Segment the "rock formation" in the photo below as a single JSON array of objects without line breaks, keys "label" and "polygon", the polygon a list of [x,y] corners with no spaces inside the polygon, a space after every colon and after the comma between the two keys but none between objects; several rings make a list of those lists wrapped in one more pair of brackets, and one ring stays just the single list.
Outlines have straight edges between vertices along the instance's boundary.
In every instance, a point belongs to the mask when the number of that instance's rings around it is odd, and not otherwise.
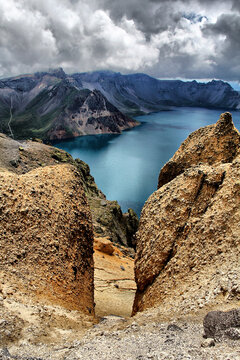
[{"label": "rock formation", "polygon": [[220,118],[216,125],[211,125],[201,128],[189,135],[171,159],[161,170],[158,181],[158,188],[159,188],[173,179],[182,173],[188,168],[201,163],[212,165],[219,162],[226,163],[231,163],[235,157],[239,149],[240,142],[239,139],[239,134],[234,127],[232,122],[230,113],[224,113]]},{"label": "rock formation", "polygon": [[49,165],[65,164],[68,163],[74,166],[78,171],[81,178],[83,188],[87,197],[91,210],[95,235],[101,237],[108,236],[114,242],[126,246],[135,247],[134,236],[138,226],[138,220],[137,216],[131,208],[127,213],[123,214],[119,205],[116,201],[108,201],[103,193],[98,188],[90,172],[89,165],[78,159],[74,160],[71,155],[64,151],[44,144],[40,140],[30,141],[16,141],[0,133],[0,170],[4,171],[8,170],[17,174],[23,174],[37,168],[43,168]]},{"label": "rock formation", "polygon": [[3,282],[12,283],[17,290],[29,297],[42,300],[47,303],[59,304],[68,309],[77,309],[89,314],[94,313],[93,296],[93,232],[90,212],[79,174],[73,166],[67,165],[49,166],[42,169],[40,168],[23,175],[17,175],[6,171],[0,173],[0,196],[1,200],[0,207],[0,241],[1,245],[0,262],[1,278]]},{"label": "rock formation", "polygon": [[[125,255],[135,252],[121,245],[132,245],[132,237],[137,225],[136,215],[130,210],[127,214],[123,214],[117,202],[106,200],[105,196],[97,187],[91,174],[88,165],[79,159],[75,160],[66,152],[44,144],[38,139],[31,141],[16,141],[0,133],[0,299],[0,358],[1,356],[1,346],[17,347],[23,344],[54,343],[70,342],[80,338],[94,322],[93,315],[96,309],[96,317],[109,311],[129,314],[134,294],[133,259]],[[93,264],[93,239],[95,239],[95,271],[96,283],[94,289],[93,282],[94,273]],[[95,291],[95,305],[93,296]]]},{"label": "rock formation", "polygon": [[143,209],[138,232],[136,236],[137,244],[137,250],[135,264],[135,276],[137,284],[137,290],[133,312],[141,311],[152,306],[159,306],[163,313],[178,313],[195,312],[205,308],[216,307],[223,303],[227,306],[233,306],[240,298],[239,260],[240,256],[240,232],[239,228],[240,216],[239,208],[240,200],[240,185],[239,181],[240,169],[240,133],[234,128],[230,113],[224,113],[216,124],[198,130],[189,136],[170,161],[161,170],[159,178],[159,189],[149,197]]}]

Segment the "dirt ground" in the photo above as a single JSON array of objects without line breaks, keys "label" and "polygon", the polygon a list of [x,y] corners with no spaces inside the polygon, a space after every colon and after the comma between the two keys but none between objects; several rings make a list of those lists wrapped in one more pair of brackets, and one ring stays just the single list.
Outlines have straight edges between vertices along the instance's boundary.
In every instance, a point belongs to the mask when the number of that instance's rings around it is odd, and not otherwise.
[{"label": "dirt ground", "polygon": [[107,254],[96,249],[94,251],[94,265],[95,271],[94,275],[95,293],[95,313],[97,317],[100,317],[108,315],[114,315],[126,317],[131,316],[132,306],[136,289],[136,285],[134,279],[134,261],[131,257],[124,255],[120,249],[113,245],[112,244],[114,250],[112,255]]}]

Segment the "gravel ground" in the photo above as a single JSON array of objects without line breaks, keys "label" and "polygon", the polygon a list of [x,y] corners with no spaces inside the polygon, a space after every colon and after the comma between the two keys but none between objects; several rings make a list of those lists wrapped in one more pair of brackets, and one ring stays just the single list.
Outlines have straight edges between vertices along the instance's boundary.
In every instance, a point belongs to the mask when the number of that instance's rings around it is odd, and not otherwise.
[{"label": "gravel ground", "polygon": [[134,319],[130,321],[120,317],[110,316],[106,317],[98,324],[91,328],[81,340],[68,343],[53,347],[39,344],[38,346],[23,344],[19,347],[12,347],[10,350],[4,349],[0,352],[0,359],[5,360],[9,358],[35,360],[40,359],[78,360],[82,359],[87,360],[143,360],[147,359],[158,360],[240,360],[240,352],[239,341],[225,340],[220,342],[207,340],[202,338],[203,330],[202,324],[194,322],[176,322],[170,323],[153,321],[145,315],[144,318]]}]

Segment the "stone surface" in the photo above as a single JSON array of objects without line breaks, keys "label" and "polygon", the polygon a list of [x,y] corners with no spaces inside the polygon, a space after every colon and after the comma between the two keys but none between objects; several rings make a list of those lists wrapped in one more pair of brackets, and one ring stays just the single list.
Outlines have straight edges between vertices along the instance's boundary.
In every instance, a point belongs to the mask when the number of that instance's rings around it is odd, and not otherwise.
[{"label": "stone surface", "polygon": [[[114,319],[120,316],[129,317],[131,314],[134,297],[136,289],[136,285],[134,279],[134,261],[130,256],[123,254],[123,248],[119,248],[115,244],[104,238],[95,238],[94,245],[94,299],[96,304],[95,313],[97,318],[109,315],[115,315]],[[106,253],[105,243],[111,249],[110,254]],[[121,266],[124,266],[125,271],[121,271]]]},{"label": "stone surface", "polygon": [[114,251],[114,247],[112,243],[109,239],[105,238],[95,238],[94,245],[94,249],[95,249],[105,254],[112,255]]},{"label": "stone surface", "polygon": [[201,128],[190,134],[170,160],[164,166],[161,170],[158,181],[158,188],[159,188],[170,181],[190,167],[201,163],[211,165],[215,164],[219,162],[224,163],[231,163],[239,150],[240,142],[240,138],[239,133],[233,125],[232,118],[230,113],[223,113],[218,121],[215,125],[211,125]]},{"label": "stone surface", "polygon": [[201,346],[201,347],[205,348],[215,346],[215,341],[213,339],[209,338],[210,339],[206,339],[202,341]]},{"label": "stone surface", "polygon": [[[81,177],[83,187],[89,203],[92,215],[94,230],[100,237],[108,237],[116,243],[126,246],[135,247],[134,235],[138,227],[138,217],[132,209],[129,209],[127,213],[123,214],[119,205],[116,201],[109,201],[97,186],[90,172],[90,168],[86,163],[79,159],[73,159],[71,155],[64,151],[51,146],[45,145],[38,141],[17,141],[10,138],[3,134],[0,134],[0,171],[11,171],[17,174],[23,174],[37,168],[43,168],[49,165],[65,164],[68,163],[76,167]],[[106,204],[103,207],[102,203]]]},{"label": "stone surface", "polygon": [[0,225],[0,242],[1,246],[0,263],[1,279],[13,285],[14,290],[10,291],[10,294],[19,291],[50,303],[58,304],[69,309],[77,309],[89,314],[94,313],[93,296],[93,232],[90,212],[79,174],[73,166],[68,164],[64,165],[52,166],[37,169],[23,175],[18,175],[8,172],[0,172],[0,196],[1,200],[0,207],[1,220]]},{"label": "stone surface", "polygon": [[225,335],[234,340],[240,339],[240,334],[238,331],[234,332],[234,328],[240,328],[240,308],[234,309],[226,312],[220,311],[212,311],[207,314],[204,318],[203,323],[205,335],[208,338],[213,338],[220,337]]},{"label": "stone surface", "polygon": [[[240,216],[239,208],[240,200],[240,161],[239,150],[240,134],[233,126],[229,113],[221,116],[217,124],[201,129],[189,136],[174,156],[176,166],[182,168],[181,173],[172,171],[173,167],[167,173],[168,163],[164,168],[166,183],[150,196],[142,211],[139,229],[136,236],[137,242],[137,248],[135,264],[135,277],[137,284],[137,290],[133,312],[141,311],[152,306],[160,306],[164,313],[180,313],[200,312],[207,307],[217,307],[223,303],[227,307],[235,304],[240,298],[239,260],[240,256],[240,232],[239,228]],[[195,155],[199,142],[205,154]]]}]

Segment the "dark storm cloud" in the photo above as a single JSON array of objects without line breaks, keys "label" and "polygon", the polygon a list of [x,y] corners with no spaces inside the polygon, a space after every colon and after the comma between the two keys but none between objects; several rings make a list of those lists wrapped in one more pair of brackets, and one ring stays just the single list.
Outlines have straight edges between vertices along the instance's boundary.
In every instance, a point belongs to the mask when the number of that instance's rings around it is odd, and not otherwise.
[{"label": "dark storm cloud", "polygon": [[122,19],[117,26],[107,13],[100,9],[89,6],[88,1],[52,0],[43,0],[39,2],[32,0],[8,0],[8,2],[0,2],[0,76],[8,75],[37,70],[55,66],[61,66],[67,71],[80,71],[93,70],[97,68],[109,68],[115,70],[122,70],[135,71],[141,67],[150,66],[158,60],[158,49],[147,42],[143,34],[138,30],[133,22]]},{"label": "dark storm cloud", "polygon": [[103,0],[98,4],[104,6],[104,9],[109,10],[112,18],[116,21],[118,21],[124,16],[129,19],[133,19],[136,23],[139,29],[148,35],[150,34],[157,33],[168,28],[168,26],[174,26],[180,21],[181,15],[177,8],[173,12],[173,6],[176,1],[166,1],[168,0],[157,1],[151,0],[147,2],[143,0],[134,0],[130,1],[126,0],[116,1],[107,0]]},{"label": "dark storm cloud", "polygon": [[11,0],[6,1],[0,0],[0,77],[25,72],[30,72],[61,65],[67,72],[80,71],[89,71],[103,68],[125,72],[131,72],[142,71],[158,77],[189,77],[196,78],[217,77],[225,79],[237,79],[239,75],[239,57],[240,49],[238,37],[240,30],[239,12],[240,8],[239,1],[195,0],[79,0]]},{"label": "dark storm cloud", "polygon": [[215,70],[219,77],[223,74],[230,79],[236,79],[236,75],[240,79],[240,40],[239,36],[240,32],[240,14],[236,13],[232,14],[224,14],[218,17],[216,23],[212,24],[208,24],[204,27],[203,31],[205,35],[211,38],[215,37],[216,44],[219,44],[218,47],[217,57],[215,59]]},{"label": "dark storm cloud", "polygon": [[129,19],[133,19],[141,31],[148,35],[162,31],[168,28],[173,28],[177,26],[183,15],[184,11],[191,13],[195,9],[197,5],[203,6],[212,9],[220,4],[223,1],[215,0],[147,0],[120,0],[99,0],[97,3],[106,10],[110,11],[111,17],[117,21],[125,16]]},{"label": "dark storm cloud", "polygon": [[237,10],[240,11],[240,4],[239,0],[233,0],[233,10]]}]

